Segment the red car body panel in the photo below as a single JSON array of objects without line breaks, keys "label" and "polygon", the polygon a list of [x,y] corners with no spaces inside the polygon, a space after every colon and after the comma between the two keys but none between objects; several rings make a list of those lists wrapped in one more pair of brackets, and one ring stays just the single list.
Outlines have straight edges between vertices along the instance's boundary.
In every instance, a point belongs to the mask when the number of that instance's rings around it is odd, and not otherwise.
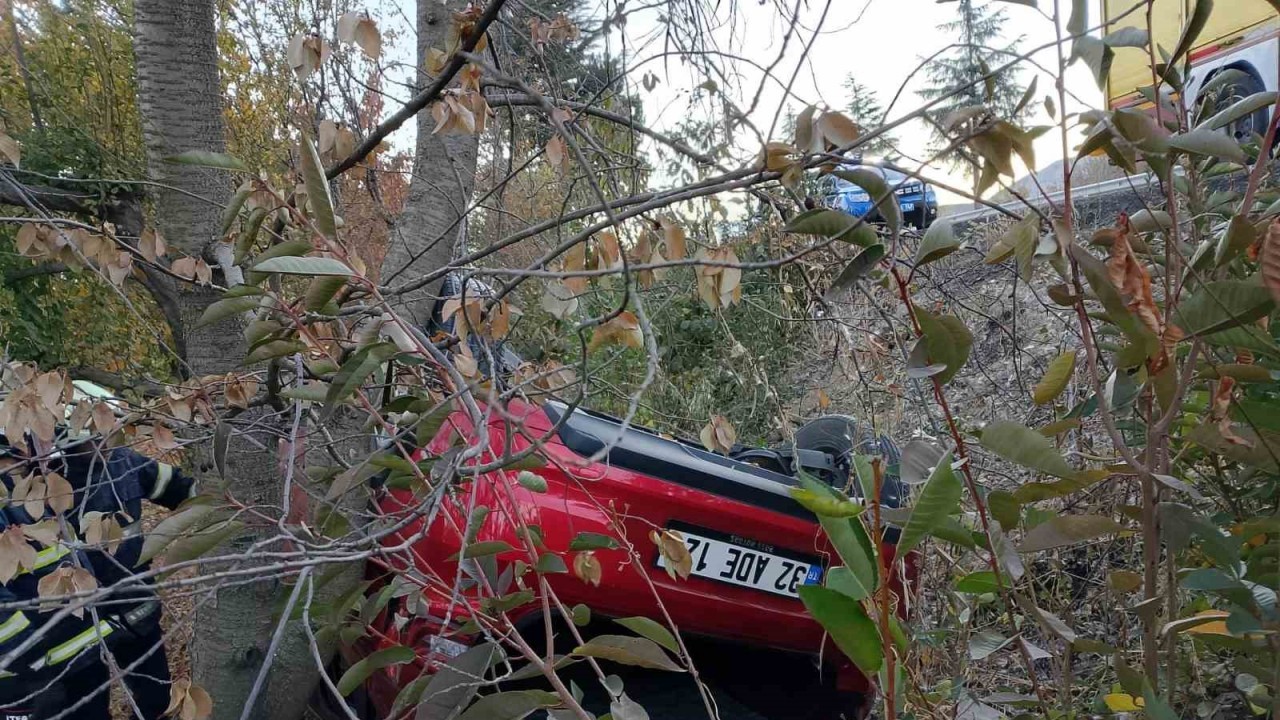
[{"label": "red car body panel", "polygon": [[[514,400],[506,409],[508,420],[494,419],[488,428],[490,447],[501,448],[509,441],[512,454],[527,449],[532,438],[551,437],[542,443],[546,466],[533,470],[547,481],[547,492],[531,492],[516,481],[517,471],[495,471],[460,486],[458,494],[445,499],[431,527],[412,544],[412,561],[419,572],[441,579],[425,592],[431,618],[454,618],[454,625],[469,618],[465,608],[450,610],[452,580],[458,576],[457,559],[471,503],[491,509],[474,539],[504,541],[516,549],[496,556],[499,570],[520,561],[532,566],[537,560],[524,549],[520,526],[538,526],[547,549],[562,556],[571,567],[570,542],[582,531],[615,537],[622,548],[594,550],[603,570],[599,587],[589,586],[571,572],[546,575],[557,599],[567,607],[583,602],[599,617],[647,616],[664,623],[661,607],[682,632],[815,655],[823,649],[824,633],[799,600],[696,576],[675,580],[657,566],[658,550],[649,533],[677,522],[727,533],[809,556],[821,556],[827,568],[835,556],[815,520],[789,515],[605,463],[591,463],[568,448],[552,433],[553,423],[540,408]],[[429,639],[442,633],[441,623],[423,619],[421,611],[399,629],[385,617],[377,645],[403,644],[419,649],[420,664],[389,668],[366,687],[380,711],[388,711],[399,686],[440,660],[426,653]],[[452,415],[426,449],[434,453],[444,452],[458,436],[469,439],[475,435],[465,414]],[[841,690],[867,690],[868,682],[828,641],[824,658],[837,664]],[[382,511],[392,517],[418,504],[408,491],[390,490],[377,501]],[[540,598],[508,613],[516,625],[543,612]],[[384,541],[395,546],[422,532],[423,519],[417,519]],[[507,437],[506,429],[516,422],[524,429]],[[883,553],[892,561],[894,545],[883,543]],[[892,590],[902,598],[901,582],[894,580]],[[635,563],[626,547],[628,541],[639,557]],[[407,559],[390,563],[403,569]],[[448,636],[464,643],[475,639]],[[467,600],[478,609],[474,595]]]}]

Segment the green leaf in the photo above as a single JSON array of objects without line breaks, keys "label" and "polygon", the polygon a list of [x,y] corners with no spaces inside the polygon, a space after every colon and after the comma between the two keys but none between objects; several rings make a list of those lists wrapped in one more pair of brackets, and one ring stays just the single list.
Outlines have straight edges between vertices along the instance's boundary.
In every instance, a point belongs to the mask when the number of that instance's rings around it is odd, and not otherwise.
[{"label": "green leaf", "polygon": [[1267,354],[1276,357],[1280,357],[1280,349],[1272,338],[1255,326],[1241,326],[1205,335],[1201,338],[1206,342],[1211,345],[1236,349],[1245,349]]},{"label": "green leaf", "polygon": [[582,551],[604,549],[614,549],[618,547],[616,541],[611,537],[603,534],[591,532],[579,532],[571,541],[569,547],[569,551]]},{"label": "green leaf", "polygon": [[540,555],[537,562],[536,567],[537,572],[541,574],[550,574],[565,573],[569,571],[563,559],[558,555],[548,552]]},{"label": "green leaf", "polygon": [[517,476],[517,482],[523,487],[531,492],[544,493],[548,491],[548,483],[544,477],[535,473],[528,471],[520,471]]},{"label": "green leaf", "polygon": [[221,299],[209,305],[202,314],[196,324],[197,328],[204,327],[255,309],[259,306],[260,298],[253,296],[241,296]]},{"label": "green leaf", "polygon": [[307,191],[308,201],[314,216],[314,223],[323,235],[331,240],[336,239],[336,226],[333,203],[323,165],[309,134],[303,131],[300,152],[303,180]]},{"label": "green leaf", "polygon": [[1018,503],[1025,504],[1047,499],[1064,497],[1073,494],[1091,486],[1109,477],[1110,473],[1105,470],[1088,470],[1081,472],[1075,477],[1051,483],[1027,483],[1017,488],[1013,493],[1013,497]]},{"label": "green leaf", "polygon": [[1275,104],[1280,94],[1273,91],[1262,91],[1238,100],[1230,106],[1222,110],[1207,120],[1197,125],[1197,129],[1218,130],[1259,110],[1270,107]]},{"label": "green leaf", "polygon": [[1130,216],[1130,223],[1133,230],[1139,233],[1146,233],[1167,231],[1173,227],[1173,220],[1171,215],[1163,210],[1152,211],[1144,208]]},{"label": "green leaf", "polygon": [[817,493],[801,488],[791,488],[790,493],[793,498],[804,507],[818,516],[833,518],[849,518],[856,517],[864,512],[864,506],[846,499],[834,498],[824,493]]},{"label": "green leaf", "polygon": [[313,312],[320,312],[347,283],[346,277],[337,274],[313,277],[304,298],[305,308]]},{"label": "green leaf", "polygon": [[871,198],[889,229],[892,237],[897,237],[902,225],[902,215],[894,190],[880,173],[865,167],[857,167],[852,169],[838,170],[832,174],[862,188]]},{"label": "green leaf", "polygon": [[1088,14],[1089,0],[1071,0],[1072,9],[1068,19],[1067,30],[1070,35],[1074,36],[1084,34],[1088,25]]},{"label": "green leaf", "polygon": [[224,210],[221,223],[219,237],[226,237],[229,233],[239,214],[244,204],[252,192],[252,187],[247,186],[238,190]]},{"label": "green leaf", "polygon": [[208,497],[200,497],[187,502],[178,510],[165,517],[154,529],[143,536],[143,544],[139,559],[139,564],[148,562],[158,556],[170,545],[181,538],[211,524],[221,515],[214,515],[216,508]]},{"label": "green leaf", "polygon": [[1255,228],[1244,215],[1234,215],[1231,220],[1226,231],[1219,240],[1215,249],[1214,262],[1217,267],[1229,262],[1255,242],[1257,235]]},{"label": "green leaf", "polygon": [[412,648],[401,645],[397,645],[376,651],[355,663],[344,673],[337,683],[337,690],[344,696],[349,695],[363,684],[373,672],[389,666],[411,662],[416,656]]},{"label": "green leaf", "polygon": [[1247,280],[1224,280],[1206,283],[1189,298],[1176,307],[1174,321],[1188,337],[1210,334],[1251,323],[1269,313],[1274,308],[1274,301],[1269,291],[1259,283]]},{"label": "green leaf", "polygon": [[969,574],[957,581],[954,589],[958,592],[972,594],[979,594],[996,593],[999,588],[995,574],[991,571],[978,571]]},{"label": "green leaf", "polygon": [[589,607],[584,604],[577,604],[571,610],[571,617],[573,624],[579,627],[583,627],[589,624],[591,619],[591,612]]},{"label": "green leaf", "polygon": [[961,242],[955,237],[953,223],[939,220],[930,225],[921,241],[915,256],[915,266],[919,267],[940,259],[958,250]]},{"label": "green leaf", "polygon": [[486,642],[468,649],[442,666],[433,674],[421,676],[425,683],[416,694],[406,696],[407,688],[398,696],[388,717],[401,717],[405,709],[416,707],[416,720],[449,720],[455,717],[474,697],[482,682],[481,678],[490,666],[496,648],[494,644]]},{"label": "green leaf", "polygon": [[935,315],[925,310],[917,308],[916,317],[922,331],[929,361],[946,365],[945,369],[935,376],[938,382],[944,384],[951,380],[968,359],[972,345],[972,334],[960,319],[952,315]]},{"label": "green leaf", "polygon": [[1001,490],[989,492],[985,499],[989,512],[1000,524],[1003,529],[1011,530],[1017,526],[1021,519],[1022,504],[1013,493]]},{"label": "green leaf", "polygon": [[[866,589],[868,594],[874,591],[878,584],[879,572],[878,562],[870,539],[863,523],[857,518],[837,518],[818,516],[820,525],[845,566],[849,568],[859,584]],[[803,488],[817,495],[826,495],[836,500],[845,499],[841,493],[814,478],[804,471],[799,471],[796,478]]]},{"label": "green leaf", "polygon": [[271,258],[257,262],[253,267],[253,271],[259,273],[274,273],[313,276],[341,276],[346,277],[355,275],[354,271],[341,261],[334,258],[318,257],[283,256]]},{"label": "green leaf", "polygon": [[1069,253],[1085,276],[1091,289],[1105,308],[1111,321],[1148,357],[1159,348],[1159,339],[1132,313],[1114,285],[1111,284],[1106,266],[1081,246],[1073,244],[1069,249]]},{"label": "green leaf", "polygon": [[1188,153],[1227,160],[1243,165],[1248,161],[1247,157],[1237,141],[1232,137],[1220,132],[1204,129],[1194,129],[1185,133],[1177,134],[1167,138],[1167,143],[1170,148],[1181,150]]},{"label": "green leaf", "polygon": [[600,635],[573,650],[574,655],[604,659],[629,665],[673,672],[683,672],[683,669],[668,656],[657,643],[647,638],[615,635]]},{"label": "green leaf", "polygon": [[983,660],[1009,644],[1010,638],[992,630],[985,630],[976,633],[970,638],[968,651],[970,660]]},{"label": "green leaf", "polygon": [[457,718],[457,720],[521,720],[537,710],[557,706],[561,702],[558,694],[540,690],[517,690],[497,693],[481,697],[476,702]]},{"label": "green leaf", "polygon": [[309,381],[299,386],[285,388],[280,392],[280,396],[287,399],[312,402],[323,402],[328,392],[329,384],[321,381]]},{"label": "green leaf", "polygon": [[845,267],[823,296],[829,302],[838,298],[840,294],[852,287],[885,256],[886,250],[883,244],[873,244],[862,251]]},{"label": "green leaf", "polygon": [[615,622],[660,645],[673,653],[679,653],[679,648],[676,639],[668,629],[652,619],[645,617],[637,616],[627,618],[615,619]]},{"label": "green leaf", "polygon": [[1213,10],[1213,0],[1197,0],[1195,7],[1187,24],[1184,28],[1178,43],[1166,63],[1165,70],[1162,74],[1161,81],[1167,80],[1170,76],[1175,74],[1175,68],[1184,55],[1189,52],[1206,25]]},{"label": "green leaf", "polygon": [[872,676],[879,671],[884,661],[882,645],[879,631],[861,603],[838,591],[817,585],[802,585],[797,588],[800,597],[809,612],[829,634],[836,645],[864,674]]},{"label": "green leaf", "polygon": [[852,572],[847,566],[837,566],[832,568],[827,572],[825,582],[826,587],[841,593],[855,600],[863,600],[870,596],[870,591]]},{"label": "green leaf", "polygon": [[340,403],[352,394],[384,363],[399,351],[393,343],[376,343],[362,348],[346,361],[334,376],[325,400],[325,407],[321,417],[326,420],[338,408]]},{"label": "green leaf", "polygon": [[1018,550],[1023,553],[1031,553],[1070,545],[1123,531],[1124,527],[1109,517],[1089,515],[1057,515],[1031,529],[1026,535]]},{"label": "green leaf", "polygon": [[1075,478],[1077,473],[1058,452],[1047,438],[1034,430],[1012,421],[999,421],[987,425],[983,430],[981,436],[981,445],[988,450],[1016,464],[1061,478]]},{"label": "green leaf", "polygon": [[267,215],[267,210],[263,207],[258,207],[251,210],[235,243],[233,262],[238,265],[242,264],[255,242],[261,226]]},{"label": "green leaf", "polygon": [[257,346],[247,355],[244,364],[249,365],[271,359],[305,351],[307,346],[299,341],[291,340],[273,340]]},{"label": "green leaf", "polygon": [[951,466],[952,456],[948,452],[936,465],[911,511],[897,545],[897,552],[904,555],[915,547],[959,507],[962,491],[962,484]]},{"label": "green leaf", "polygon": [[165,553],[165,565],[171,565],[198,558],[231,539],[240,535],[244,527],[244,523],[237,520],[223,520],[207,527],[178,538],[170,545]]},{"label": "green leaf", "polygon": [[1033,399],[1036,404],[1043,405],[1054,401],[1065,389],[1071,378],[1074,370],[1076,355],[1075,351],[1066,351],[1050,362],[1042,379],[1033,389]]},{"label": "green leaf", "polygon": [[[461,558],[468,559],[505,553],[514,550],[512,546],[503,541],[483,541],[470,544],[461,551]],[[455,553],[450,559],[457,559],[459,554]]]},{"label": "green leaf", "polygon": [[207,151],[193,150],[164,158],[166,162],[240,172],[250,172],[250,168],[237,158],[227,154]]},{"label": "green leaf", "polygon": [[[314,247],[309,241],[301,240],[293,240],[270,246],[255,258],[255,263],[260,263],[276,257],[301,256],[313,251]],[[259,284],[268,277],[270,273],[256,272],[251,268],[246,274],[246,283],[253,285]]]},{"label": "green leaf", "polygon": [[783,232],[815,235],[847,242],[864,247],[868,247],[878,242],[878,237],[874,229],[863,219],[842,211],[823,208],[804,211],[793,217],[784,227]]},{"label": "green leaf", "polygon": [[1112,48],[1122,47],[1145,48],[1149,42],[1149,35],[1146,30],[1133,26],[1121,28],[1103,37],[1103,43]]}]

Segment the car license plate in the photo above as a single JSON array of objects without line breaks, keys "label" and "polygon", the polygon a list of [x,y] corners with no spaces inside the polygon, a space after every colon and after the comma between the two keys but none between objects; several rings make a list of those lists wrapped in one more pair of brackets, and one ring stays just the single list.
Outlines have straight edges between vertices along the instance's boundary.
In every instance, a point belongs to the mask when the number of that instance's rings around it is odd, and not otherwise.
[{"label": "car license plate", "polygon": [[908,212],[913,211],[915,207],[915,203],[901,203],[900,207],[903,212]]},{"label": "car license plate", "polygon": [[[678,533],[683,537],[692,557],[692,575],[793,598],[798,597],[797,589],[800,585],[821,583],[823,568],[820,560],[751,539],[707,529],[674,523],[669,529]],[[657,553],[657,567],[665,569],[667,564],[661,553]]]}]

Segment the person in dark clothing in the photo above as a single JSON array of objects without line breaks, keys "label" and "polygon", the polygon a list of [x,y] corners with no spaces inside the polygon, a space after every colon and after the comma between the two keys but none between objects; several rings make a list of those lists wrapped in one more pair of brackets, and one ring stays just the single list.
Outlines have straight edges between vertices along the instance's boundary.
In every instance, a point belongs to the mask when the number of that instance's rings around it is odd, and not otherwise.
[{"label": "person in dark clothing", "polygon": [[[62,568],[78,567],[93,574],[99,588],[119,587],[80,619],[69,615],[9,666],[10,677],[0,677],[0,706],[6,715],[13,714],[5,703],[21,702],[23,696],[14,694],[34,687],[42,691],[16,709],[33,712],[30,720],[46,720],[76,706],[66,717],[105,720],[109,717],[108,667],[102,652],[109,650],[145,720],[161,717],[168,704],[170,677],[160,624],[160,604],[150,583],[121,585],[135,574],[148,570],[149,563],[139,562],[142,550],[141,516],[143,500],[173,509],[195,494],[194,480],[173,467],[126,448],[106,448],[98,439],[63,436],[42,458],[28,437],[16,445],[0,435],[0,456],[6,456],[9,467],[0,472],[0,480],[11,495],[20,477],[42,467],[65,478],[73,490],[73,505],[66,515],[66,525],[78,531],[95,522],[113,522],[123,529],[116,543],[80,544],[75,547],[59,542],[38,549],[37,567],[13,577],[0,592],[0,604],[37,598],[39,580]],[[0,610],[0,659],[6,656],[52,619],[57,609],[40,612],[21,611],[13,616],[6,634],[4,613]],[[0,510],[0,531],[14,525],[30,525],[55,515],[46,503],[42,517],[32,517],[22,503],[10,503]]]}]

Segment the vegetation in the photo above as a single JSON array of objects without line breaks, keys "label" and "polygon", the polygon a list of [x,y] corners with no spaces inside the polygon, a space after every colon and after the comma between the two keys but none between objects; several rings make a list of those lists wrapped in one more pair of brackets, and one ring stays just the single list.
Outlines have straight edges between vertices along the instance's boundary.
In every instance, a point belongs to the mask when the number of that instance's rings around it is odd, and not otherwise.
[{"label": "vegetation", "polygon": [[[932,88],[902,122],[929,123],[943,155],[972,165],[976,198],[1013,179],[1015,159],[1036,168],[1035,137],[1061,138],[1064,198],[1040,197],[986,227],[906,230],[891,185],[842,161],[889,137],[877,101],[852,81],[849,114],[809,104],[794,115],[783,138],[766,132],[710,42],[715,3],[668,0],[655,18],[670,52],[695,72],[685,117],[669,133],[647,125],[642,98],[667,79],[615,48],[610,36],[636,9],[601,17],[573,3],[419,2],[416,41],[398,47],[395,19],[339,4],[277,1],[245,7],[176,0],[83,4],[15,3],[0,53],[0,329],[5,349],[0,430],[49,444],[55,421],[185,463],[203,476],[203,492],[152,531],[144,555],[163,559],[156,586],[197,606],[175,622],[196,649],[188,675],[173,685],[173,709],[185,717],[300,717],[314,691],[349,716],[367,679],[397,677],[396,717],[520,718],[536,711],[589,720],[584,698],[605,697],[614,720],[650,717],[611,667],[696,671],[720,660],[692,652],[666,610],[603,633],[561,595],[663,563],[672,583],[690,583],[692,558],[679,531],[624,532],[630,508],[608,507],[609,531],[552,539],[528,519],[551,474],[572,475],[517,410],[558,398],[701,441],[712,452],[789,441],[812,416],[841,412],[902,441],[901,459],[855,453],[842,488],[800,473],[792,496],[817,516],[828,564],[823,582],[799,586],[799,600],[830,638],[826,658],[845,658],[872,680],[871,696],[882,718],[1262,717],[1280,715],[1280,189],[1273,180],[1278,124],[1240,142],[1214,131],[1228,119],[1276,102],[1273,95],[1219,107],[1177,94],[1154,111],[1079,109],[1059,82],[1047,96],[1017,80],[1026,58],[1014,44],[994,49],[1006,10],[962,0],[952,28],[964,41],[927,65]],[[1168,58],[1132,28],[1120,39],[1085,33],[1083,1],[1043,3],[1044,21],[1065,29],[1050,69],[1060,78],[1075,61],[1104,76],[1098,43],[1142,47],[1160,84],[1178,92],[1191,48],[1214,4],[1201,0]],[[1155,177],[1162,197],[1098,227],[1085,226],[1072,202],[1075,162],[1094,155]],[[90,540],[80,523],[5,532],[0,565],[12,578],[37,546]],[[866,189],[880,210],[878,225],[817,205],[815,188],[832,173]],[[45,586],[25,607],[109,610],[112,590],[82,577],[75,587]],[[452,574],[406,570],[405,555],[434,528],[459,547]],[[5,500],[71,519],[43,473],[32,473]],[[395,635],[412,621],[434,621],[448,637],[484,638],[459,655]],[[492,293],[450,296],[441,311],[452,336],[429,321],[447,274],[485,281]],[[119,404],[73,396],[68,378],[93,377],[119,390]],[[521,356],[507,378],[485,374],[503,344]],[[912,488],[904,508],[880,501],[891,474]],[[1024,126],[1031,105],[1053,107],[1054,128]],[[417,134],[411,154],[387,144],[412,118]],[[584,689],[562,677],[572,662],[600,683]],[[899,540],[893,556],[872,541],[893,527]],[[546,628],[516,621],[532,605],[546,617]],[[593,502],[591,482],[575,480],[574,502]],[[495,525],[512,528],[510,543],[479,536]],[[558,657],[552,621],[575,643]],[[784,12],[784,32],[814,31]],[[505,428],[502,443],[471,427]],[[204,32],[156,32],[177,22]],[[694,672],[708,714],[715,702]],[[420,58],[405,71],[395,52]]]}]

